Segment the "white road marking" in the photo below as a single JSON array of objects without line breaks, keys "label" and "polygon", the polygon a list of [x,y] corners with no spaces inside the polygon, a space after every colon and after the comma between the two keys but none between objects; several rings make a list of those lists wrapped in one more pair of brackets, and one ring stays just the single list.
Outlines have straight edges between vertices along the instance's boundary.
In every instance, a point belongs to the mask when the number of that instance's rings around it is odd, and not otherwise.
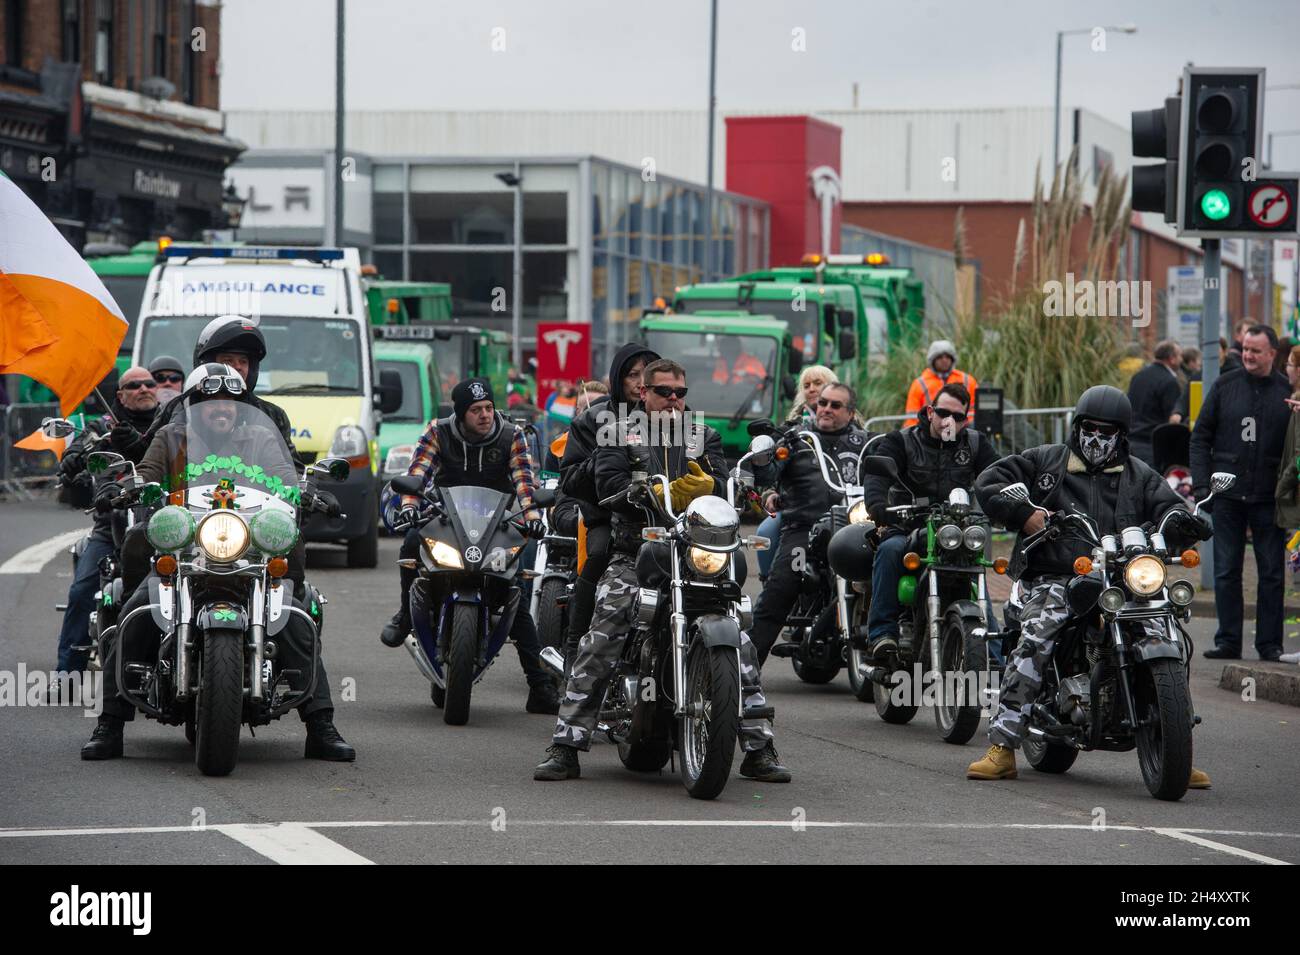
[{"label": "white road marking", "polygon": [[67,532],[30,546],[17,553],[0,565],[0,574],[38,574],[46,564],[61,553],[65,552],[89,531],[85,528]]},{"label": "white road marking", "polygon": [[372,861],[352,851],[303,824],[293,823],[276,823],[278,824],[224,825],[210,826],[280,865],[374,865]]},{"label": "white road marking", "polygon": [[1210,849],[1222,852],[1263,864],[1272,865],[1290,865],[1287,862],[1260,854],[1203,838],[1177,829],[1153,828],[1151,831],[1179,840],[1184,841]]},{"label": "white road marking", "polygon": [[[453,820],[351,820],[249,824],[218,824],[194,827],[0,828],[0,838],[149,834],[154,833],[198,833],[217,830],[280,864],[375,864],[371,861],[322,835],[314,830],[389,827],[489,827],[493,821],[484,818]],[[1015,830],[1147,832],[1264,864],[1287,865],[1291,863],[1208,839],[1201,835],[1238,836],[1269,838],[1300,838],[1300,833],[1176,828],[1130,825],[1108,825],[1101,829],[1091,824],[1043,823],[933,823],[808,820],[800,822],[800,827],[818,829]],[[794,820],[742,820],[630,819],[596,820],[587,819],[511,820],[510,827],[571,827],[582,826],[678,828],[754,828],[791,829]]]}]

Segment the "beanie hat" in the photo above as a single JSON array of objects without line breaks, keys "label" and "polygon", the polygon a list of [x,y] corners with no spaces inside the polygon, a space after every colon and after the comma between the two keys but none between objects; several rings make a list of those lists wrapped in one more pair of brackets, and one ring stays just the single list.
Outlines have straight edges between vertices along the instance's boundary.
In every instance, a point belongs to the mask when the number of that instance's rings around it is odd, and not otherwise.
[{"label": "beanie hat", "polygon": [[452,389],[452,399],[455,415],[458,420],[463,419],[470,406],[477,402],[487,400],[495,403],[492,387],[486,379],[480,378],[470,378],[460,382]]}]

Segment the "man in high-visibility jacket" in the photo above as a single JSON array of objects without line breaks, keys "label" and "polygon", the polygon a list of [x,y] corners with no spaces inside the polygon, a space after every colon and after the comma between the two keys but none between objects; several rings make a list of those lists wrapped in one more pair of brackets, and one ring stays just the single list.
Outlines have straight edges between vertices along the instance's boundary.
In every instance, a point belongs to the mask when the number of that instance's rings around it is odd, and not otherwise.
[{"label": "man in high-visibility jacket", "polygon": [[914,379],[908,393],[905,410],[909,417],[903,427],[909,427],[918,423],[917,413],[921,408],[931,405],[942,388],[950,382],[961,383],[971,396],[971,405],[973,409],[977,381],[973,376],[956,368],[957,353],[952,341],[938,340],[931,344],[926,355],[927,367],[918,378]]},{"label": "man in high-visibility jacket", "polygon": [[745,350],[743,342],[738,336],[725,335],[719,338],[719,353],[716,359],[712,377],[714,383],[722,385],[744,384],[753,387],[770,377],[767,369],[762,361]]}]

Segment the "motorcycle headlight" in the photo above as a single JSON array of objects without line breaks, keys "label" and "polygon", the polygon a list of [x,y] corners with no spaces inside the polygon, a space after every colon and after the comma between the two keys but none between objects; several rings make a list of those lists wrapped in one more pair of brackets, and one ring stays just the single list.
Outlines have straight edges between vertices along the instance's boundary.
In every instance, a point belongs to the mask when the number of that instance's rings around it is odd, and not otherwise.
[{"label": "motorcycle headlight", "polygon": [[464,569],[464,564],[461,554],[453,547],[446,543],[425,538],[424,541],[435,564],[452,569]]},{"label": "motorcycle headlight", "polygon": [[726,552],[707,551],[701,548],[692,546],[688,553],[690,562],[695,572],[703,576],[714,576],[719,574],[726,568],[728,555]]},{"label": "motorcycle headlight", "polygon": [[1178,581],[1171,585],[1169,593],[1170,601],[1177,606],[1184,607],[1191,603],[1194,597],[1194,589],[1192,585],[1186,581]]},{"label": "motorcycle headlight", "polygon": [[711,548],[726,548],[734,544],[739,534],[739,518],[733,507],[719,497],[707,495],[695,499],[688,504],[683,515],[688,538],[692,543]]},{"label": "motorcycle headlight", "polygon": [[867,507],[864,501],[859,501],[850,508],[848,515],[849,522],[853,524],[863,524],[869,522],[869,516]]},{"label": "motorcycle headlight", "polygon": [[937,534],[937,539],[940,546],[946,550],[954,550],[961,546],[963,538],[961,529],[955,525],[950,524],[941,526]]},{"label": "motorcycle headlight", "polygon": [[1111,587],[1104,590],[1098,597],[1098,602],[1102,609],[1110,613],[1115,613],[1122,609],[1126,601],[1123,591],[1116,587]]},{"label": "motorcycle headlight", "polygon": [[1151,555],[1143,555],[1131,560],[1126,567],[1124,573],[1126,585],[1138,596],[1149,597],[1157,593],[1164,586],[1166,578],[1166,568],[1161,560]]},{"label": "motorcycle headlight", "polygon": [[243,519],[231,511],[221,510],[211,512],[199,521],[197,528],[197,542],[201,550],[210,560],[220,563],[229,563],[239,559],[248,548],[250,541],[249,530]]},{"label": "motorcycle headlight", "polygon": [[298,533],[297,523],[292,516],[278,509],[270,508],[259,512],[252,517],[249,523],[249,530],[254,546],[260,551],[269,555],[276,556],[287,554],[297,541]]},{"label": "motorcycle headlight", "polygon": [[195,533],[195,518],[186,508],[176,505],[169,505],[160,509],[150,517],[146,530],[146,537],[151,546],[161,552],[170,552],[182,549],[192,541]]},{"label": "motorcycle headlight", "polygon": [[335,432],[329,453],[331,457],[353,458],[368,455],[368,444],[365,433],[361,428],[355,425],[342,425]]},{"label": "motorcycle headlight", "polygon": [[986,544],[988,537],[987,529],[980,525],[975,525],[966,528],[963,534],[963,542],[965,547],[970,550],[982,552]]}]

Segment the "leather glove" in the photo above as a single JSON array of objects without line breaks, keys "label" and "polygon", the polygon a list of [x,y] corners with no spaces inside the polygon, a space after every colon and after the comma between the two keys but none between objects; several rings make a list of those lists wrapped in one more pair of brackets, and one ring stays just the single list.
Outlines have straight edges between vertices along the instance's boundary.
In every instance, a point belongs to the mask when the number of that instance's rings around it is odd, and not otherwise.
[{"label": "leather glove", "polygon": [[122,493],[122,488],[115,482],[110,481],[102,484],[96,489],[93,499],[94,508],[97,513],[106,514],[113,510],[113,500]]},{"label": "leather glove", "polygon": [[414,526],[418,525],[420,513],[417,507],[411,505],[407,505],[400,508],[398,512],[397,519],[398,524]]},{"label": "leather glove", "polygon": [[685,508],[695,498],[711,493],[715,487],[713,478],[705,474],[697,462],[691,461],[688,465],[688,473],[670,482],[669,489],[674,511],[679,512]]},{"label": "leather glove", "polygon": [[341,507],[336,497],[331,492],[318,490],[315,494],[316,498],[323,506],[323,512],[329,517],[338,517],[341,513]]},{"label": "leather glove", "polygon": [[85,472],[86,462],[84,455],[80,454],[65,454],[60,463],[60,472],[68,483]]},{"label": "leather glove", "polygon": [[129,449],[135,446],[141,439],[141,433],[128,422],[118,422],[113,427],[110,433],[110,445],[118,451]]},{"label": "leather glove", "polygon": [[1194,515],[1186,511],[1179,509],[1170,516],[1169,523],[1179,534],[1201,541],[1205,541],[1213,538],[1213,531],[1209,523],[1198,515]]},{"label": "leather glove", "polygon": [[538,540],[545,536],[546,530],[545,523],[539,519],[527,519],[520,522],[519,527],[522,534],[527,538]]}]

